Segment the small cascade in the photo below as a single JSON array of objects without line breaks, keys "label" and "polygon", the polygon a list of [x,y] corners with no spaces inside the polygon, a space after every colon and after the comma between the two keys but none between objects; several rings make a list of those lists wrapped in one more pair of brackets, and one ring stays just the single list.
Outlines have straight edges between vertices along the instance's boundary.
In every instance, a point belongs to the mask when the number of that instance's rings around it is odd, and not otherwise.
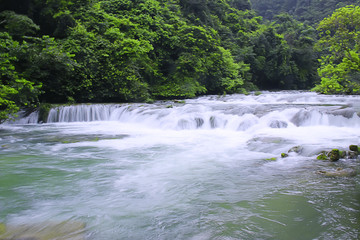
[{"label": "small cascade", "polygon": [[48,123],[61,122],[81,122],[102,121],[106,121],[110,120],[110,116],[115,109],[119,107],[119,105],[92,104],[90,105],[80,104],[82,105],[65,106],[57,107],[50,110],[47,121]]},{"label": "small cascade", "polygon": [[21,111],[18,113],[18,117],[14,120],[12,120],[5,122],[8,124],[36,124],[38,123],[39,113],[38,111],[34,111],[30,113],[29,113],[26,111]]},{"label": "small cascade", "polygon": [[295,114],[291,120],[293,124],[299,127],[302,126],[313,126],[324,125],[328,126],[347,127],[345,126],[354,127],[360,127],[360,118],[355,112],[347,111],[322,112],[318,110],[301,110]]}]

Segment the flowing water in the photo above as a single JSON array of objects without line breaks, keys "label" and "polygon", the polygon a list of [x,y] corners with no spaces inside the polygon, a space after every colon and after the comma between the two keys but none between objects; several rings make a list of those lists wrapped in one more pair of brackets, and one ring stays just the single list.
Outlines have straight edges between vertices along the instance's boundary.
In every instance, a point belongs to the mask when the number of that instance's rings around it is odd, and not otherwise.
[{"label": "flowing water", "polygon": [[[208,96],[182,101],[157,102],[153,104],[102,104],[65,106],[52,109],[46,124],[37,124],[37,114],[33,114],[12,124],[0,125],[0,234],[0,239],[17,239],[34,236],[30,239],[223,239],[360,239],[360,195],[359,176],[326,177],[318,171],[336,172],[339,167],[354,174],[360,171],[360,159],[341,159],[337,162],[316,160],[316,156],[322,151],[334,148],[347,149],[352,144],[360,145],[360,96],[323,96],[307,92],[265,92],[259,96],[247,95]],[[288,153],[289,157],[281,158],[281,153]]]}]

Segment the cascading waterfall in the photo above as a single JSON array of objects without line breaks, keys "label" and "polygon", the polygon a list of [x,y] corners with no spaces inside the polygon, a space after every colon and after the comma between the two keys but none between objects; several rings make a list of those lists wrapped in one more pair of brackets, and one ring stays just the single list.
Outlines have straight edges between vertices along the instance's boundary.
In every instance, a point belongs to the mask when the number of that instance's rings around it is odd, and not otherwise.
[{"label": "cascading waterfall", "polygon": [[[185,104],[174,103],[170,102],[151,104],[100,104],[65,106],[57,107],[50,110],[47,123],[66,122],[118,121],[125,122],[142,123],[154,127],[176,129],[205,129],[220,128],[232,130],[246,130],[253,126],[259,127],[284,128],[291,127],[324,125],[339,126],[359,126],[360,122],[359,116],[352,107],[342,111],[343,105],[334,104],[334,106],[328,107],[318,106],[320,102],[314,103],[314,99],[311,99],[310,105],[306,105],[306,102],[294,103],[295,98],[290,98],[291,102],[284,97],[278,98],[250,98],[244,103],[238,101],[228,102],[230,98],[234,98],[235,96],[223,97],[221,102],[216,104],[210,101],[211,97],[206,101],[204,97],[197,100],[190,100]],[[290,107],[282,108],[289,105],[290,103]]]}]

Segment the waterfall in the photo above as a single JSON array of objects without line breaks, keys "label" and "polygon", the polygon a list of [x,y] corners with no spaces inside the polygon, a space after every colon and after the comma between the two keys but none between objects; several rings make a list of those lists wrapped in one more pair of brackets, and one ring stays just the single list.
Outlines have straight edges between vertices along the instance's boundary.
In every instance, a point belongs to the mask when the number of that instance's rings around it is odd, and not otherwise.
[{"label": "waterfall", "polygon": [[[225,129],[235,131],[246,131],[253,128],[288,128],[310,126],[319,126],[360,127],[360,118],[357,112],[360,108],[360,99],[353,96],[324,96],[306,92],[282,92],[278,93],[265,93],[259,96],[251,95],[206,96],[195,99],[189,99],[184,103],[173,101],[157,102],[153,104],[82,104],[56,107],[51,109],[48,115],[47,123],[110,121],[138,124],[152,128],[183,130],[196,129]],[[27,116],[19,119],[14,123],[19,124],[37,123],[38,113],[34,112]]]}]

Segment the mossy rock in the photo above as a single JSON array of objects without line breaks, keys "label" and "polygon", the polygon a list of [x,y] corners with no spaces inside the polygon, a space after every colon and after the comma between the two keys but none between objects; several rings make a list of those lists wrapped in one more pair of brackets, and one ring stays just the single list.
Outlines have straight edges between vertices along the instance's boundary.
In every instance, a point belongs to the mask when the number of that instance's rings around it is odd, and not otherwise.
[{"label": "mossy rock", "polygon": [[342,158],[342,159],[347,157],[348,154],[347,151],[339,151],[340,158]]},{"label": "mossy rock", "polygon": [[327,156],[326,152],[322,152],[321,154],[317,156],[317,160],[329,160],[328,156]]},{"label": "mossy rock", "polygon": [[331,150],[328,154],[329,160],[335,162],[333,161],[338,161],[340,158],[340,151],[338,149],[335,149]]},{"label": "mossy rock", "polygon": [[284,158],[288,157],[289,155],[286,153],[281,153],[281,157]]},{"label": "mossy rock", "polygon": [[267,161],[276,161],[278,159],[275,157],[271,158],[264,159]]},{"label": "mossy rock", "polygon": [[349,148],[350,151],[359,152],[359,147],[356,145],[350,145]]}]

